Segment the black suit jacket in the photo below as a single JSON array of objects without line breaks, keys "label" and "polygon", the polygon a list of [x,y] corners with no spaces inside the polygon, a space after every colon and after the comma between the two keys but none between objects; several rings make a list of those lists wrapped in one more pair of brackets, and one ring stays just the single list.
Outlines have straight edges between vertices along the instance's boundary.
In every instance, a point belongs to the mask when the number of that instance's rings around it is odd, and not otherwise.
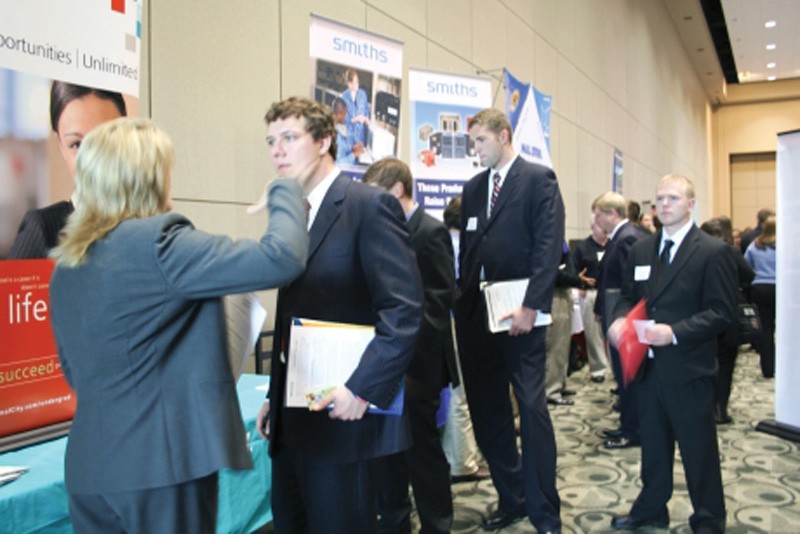
[{"label": "black suit jacket", "polygon": [[607,242],[604,255],[598,267],[597,294],[594,311],[596,315],[600,316],[604,332],[611,322],[606,312],[606,292],[610,289],[617,289],[621,288],[626,273],[625,269],[631,247],[635,242],[646,235],[630,222],[625,222],[617,231],[613,238]]},{"label": "black suit jacket", "polygon": [[550,312],[557,271],[561,257],[564,238],[564,207],[555,174],[551,169],[525,160],[517,155],[504,181],[491,217],[487,218],[488,187],[490,170],[481,172],[466,183],[463,190],[459,258],[460,272],[459,285],[461,292],[458,304],[459,313],[471,315],[480,301],[480,273],[483,266],[486,281],[495,281],[529,278],[530,282],[523,303],[526,308]]},{"label": "black suit jacket", "polygon": [[[670,325],[678,344],[652,348],[655,359],[670,361],[669,365],[652,366],[660,373],[657,379],[668,384],[682,384],[701,377],[713,377],[716,372],[716,338],[735,317],[735,295],[731,289],[736,286],[735,266],[724,242],[708,235],[693,226],[675,254],[671,263],[660,276],[656,276],[658,265],[658,248],[663,230],[636,242],[631,249],[621,290],[621,295],[614,311],[615,317],[622,317],[641,299],[646,299],[648,316],[656,322]],[[648,276],[643,276],[649,268]],[[648,370],[644,368],[640,375]],[[650,360],[646,359],[645,367]]]},{"label": "black suit jacket", "polygon": [[59,233],[65,225],[68,217],[74,210],[73,204],[69,201],[61,201],[46,207],[29,211],[25,215],[20,225],[9,255],[9,259],[23,259],[46,258],[50,250],[58,244]]},{"label": "black suit jacket", "polygon": [[289,347],[289,330],[292,317],[298,317],[375,326],[376,335],[365,351],[358,366],[345,384],[353,393],[381,407],[387,407],[396,394],[413,352],[422,317],[422,288],[403,212],[395,198],[377,188],[353,181],[344,174],[339,174],[325,196],[309,233],[309,255],[305,273],[279,292],[271,366],[270,414],[271,452],[284,445],[295,448],[307,462],[323,464],[354,462],[398,452],[410,446],[406,417],[367,414],[359,421],[330,420],[328,412],[311,412],[305,408],[284,408],[286,368],[283,349]]},{"label": "black suit jacket", "polygon": [[411,244],[416,256],[424,291],[424,318],[414,354],[406,373],[423,387],[428,394],[435,394],[450,381],[458,386],[458,376],[456,368],[450,316],[453,305],[455,280],[453,250],[452,243],[449,232],[443,224],[425,212],[422,207],[417,207],[408,222]]}]

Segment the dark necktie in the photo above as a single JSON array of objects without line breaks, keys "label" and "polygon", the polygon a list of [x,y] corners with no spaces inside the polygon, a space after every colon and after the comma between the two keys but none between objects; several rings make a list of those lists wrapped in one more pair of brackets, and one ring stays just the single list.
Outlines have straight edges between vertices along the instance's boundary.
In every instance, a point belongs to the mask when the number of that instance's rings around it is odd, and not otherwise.
[{"label": "dark necktie", "polygon": [[662,267],[665,268],[670,264],[670,252],[674,243],[671,239],[666,239],[663,245],[663,249],[660,256],[660,262]]},{"label": "dark necktie", "polygon": [[304,202],[305,214],[307,225],[310,219],[310,214],[311,206],[308,200],[304,198],[303,201]]},{"label": "dark necktie", "polygon": [[670,252],[674,243],[671,239],[666,239],[663,244],[663,248],[661,253],[659,257],[659,263],[657,267],[656,278],[657,283],[661,283],[660,282],[663,277],[663,274],[670,263]]},{"label": "dark necktie", "polygon": [[490,203],[490,208],[489,213],[492,214],[500,191],[500,186],[501,176],[497,171],[493,176],[493,186]]}]

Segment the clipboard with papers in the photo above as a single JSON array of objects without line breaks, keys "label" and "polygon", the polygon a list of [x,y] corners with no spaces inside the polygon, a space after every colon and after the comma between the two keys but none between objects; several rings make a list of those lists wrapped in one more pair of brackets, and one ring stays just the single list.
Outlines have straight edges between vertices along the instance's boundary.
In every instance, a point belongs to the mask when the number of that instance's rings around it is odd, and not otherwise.
[{"label": "clipboard with papers", "polygon": [[[500,320],[501,318],[522,306],[529,282],[528,278],[514,280],[489,282],[483,286],[482,290],[486,305],[488,325],[489,331],[493,333],[508,331],[511,326],[511,319]],[[548,326],[553,323],[550,313],[537,312],[534,327]]]},{"label": "clipboard with papers", "polygon": [[[373,326],[331,322],[302,318],[292,318],[287,367],[285,406],[289,408],[308,408],[310,404],[323,397],[334,388],[345,383],[358,365],[365,350],[374,337],[375,331]],[[401,415],[403,411],[404,388],[402,378],[398,393],[386,409],[382,409],[372,404],[368,407],[368,413],[389,415]]]}]

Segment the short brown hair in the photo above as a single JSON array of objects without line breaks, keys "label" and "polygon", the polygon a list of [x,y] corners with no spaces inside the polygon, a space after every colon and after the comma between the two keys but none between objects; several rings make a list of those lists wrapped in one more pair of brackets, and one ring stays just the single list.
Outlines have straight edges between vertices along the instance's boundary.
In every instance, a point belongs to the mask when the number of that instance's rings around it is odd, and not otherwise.
[{"label": "short brown hair", "polygon": [[369,184],[374,184],[387,191],[398,182],[402,183],[404,197],[412,198],[413,192],[413,179],[409,167],[402,161],[396,158],[390,157],[386,157],[376,162],[369,167],[363,177],[363,182]]},{"label": "short brown hair", "polygon": [[499,136],[504,129],[508,131],[508,142],[512,143],[512,129],[509,121],[504,113],[494,108],[487,108],[477,113],[469,122],[469,130],[476,126],[486,126],[490,131]]},{"label": "short brown hair", "polygon": [[337,149],[335,123],[334,115],[330,107],[305,97],[290,97],[281,101],[273,103],[263,118],[268,125],[276,121],[292,117],[305,118],[306,129],[312,136],[314,140],[318,141],[326,137],[330,137],[331,141],[328,152],[335,161],[337,154]]}]

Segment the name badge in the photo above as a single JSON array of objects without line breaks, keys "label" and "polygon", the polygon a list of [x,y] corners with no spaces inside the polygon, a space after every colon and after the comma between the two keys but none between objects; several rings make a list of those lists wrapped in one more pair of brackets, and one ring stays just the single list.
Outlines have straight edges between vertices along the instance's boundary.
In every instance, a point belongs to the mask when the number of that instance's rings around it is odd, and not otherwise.
[{"label": "name badge", "polygon": [[467,231],[475,231],[477,228],[477,217],[469,217],[467,221],[466,230]]},{"label": "name badge", "polygon": [[641,265],[635,267],[634,277],[635,281],[644,281],[649,280],[651,269],[651,265]]}]

